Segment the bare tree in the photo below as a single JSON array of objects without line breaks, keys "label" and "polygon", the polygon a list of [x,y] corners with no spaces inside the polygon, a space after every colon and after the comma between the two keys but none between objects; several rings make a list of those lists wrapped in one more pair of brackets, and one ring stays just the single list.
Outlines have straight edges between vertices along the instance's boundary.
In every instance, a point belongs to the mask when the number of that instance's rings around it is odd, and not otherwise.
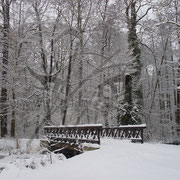
[{"label": "bare tree", "polygon": [[2,31],[3,35],[2,50],[2,60],[3,64],[2,77],[2,84],[0,102],[0,112],[1,130],[1,135],[3,138],[6,134],[7,136],[7,129],[8,111],[8,106],[7,102],[8,98],[7,79],[8,75],[8,69],[9,51],[9,42],[10,24],[10,9],[11,1],[9,0],[1,0],[1,13],[3,17],[3,26]]}]

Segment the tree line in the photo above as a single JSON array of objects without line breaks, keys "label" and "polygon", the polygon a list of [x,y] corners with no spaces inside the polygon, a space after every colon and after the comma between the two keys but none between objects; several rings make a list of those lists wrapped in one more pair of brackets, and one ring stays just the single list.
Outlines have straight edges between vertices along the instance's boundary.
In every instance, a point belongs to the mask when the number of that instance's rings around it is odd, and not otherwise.
[{"label": "tree line", "polygon": [[[147,0],[27,0],[0,0],[0,52],[1,56],[0,71],[1,76],[0,83],[0,107],[1,137],[9,136],[16,137],[28,137],[33,134],[41,134],[41,130],[44,125],[55,125],[101,123],[106,126],[147,123],[147,129],[146,137],[150,140],[158,140],[169,142],[178,140],[180,133],[180,85],[179,81],[180,23],[180,3],[176,0],[151,1]],[[25,108],[17,105],[19,101],[30,102]]]}]

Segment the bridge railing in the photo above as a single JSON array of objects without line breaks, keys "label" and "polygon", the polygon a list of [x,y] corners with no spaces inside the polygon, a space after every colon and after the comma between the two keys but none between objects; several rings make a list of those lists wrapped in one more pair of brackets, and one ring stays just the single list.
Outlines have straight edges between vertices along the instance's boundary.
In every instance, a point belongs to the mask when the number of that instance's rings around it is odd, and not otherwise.
[{"label": "bridge railing", "polygon": [[102,127],[102,125],[97,125],[97,124],[95,125],[85,125],[67,126],[45,126],[44,129],[44,133],[47,138],[53,141],[55,141],[63,143],[77,144],[84,143],[100,144],[100,138]]},{"label": "bridge railing", "polygon": [[140,141],[142,144],[144,140],[143,133],[143,132],[146,127],[146,125],[132,125],[115,127],[103,128],[101,124],[98,124],[94,125],[87,125],[67,126],[45,126],[44,129],[44,133],[47,138],[51,141],[54,141],[63,143],[78,144],[85,143],[100,144],[100,139],[101,137],[105,137],[121,139],[131,139],[133,142]]},{"label": "bridge railing", "polygon": [[106,137],[122,139],[131,139],[133,142],[140,141],[142,144],[144,140],[143,132],[146,127],[146,125],[144,124],[140,125],[131,125],[115,127],[106,128],[102,128],[101,133],[101,137]]}]

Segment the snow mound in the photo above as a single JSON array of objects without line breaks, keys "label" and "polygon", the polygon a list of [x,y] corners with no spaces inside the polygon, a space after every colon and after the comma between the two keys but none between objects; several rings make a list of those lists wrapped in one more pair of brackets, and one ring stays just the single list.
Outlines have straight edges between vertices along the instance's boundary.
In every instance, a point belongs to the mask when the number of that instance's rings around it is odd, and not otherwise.
[{"label": "snow mound", "polygon": [[65,160],[66,159],[64,155],[63,154],[59,154],[49,153],[44,155],[38,154],[34,155],[24,154],[26,155],[17,156],[11,160],[9,165],[7,167],[8,169],[12,168],[16,168],[20,169],[27,168],[34,169],[41,168],[43,166],[48,166],[48,165],[56,163],[61,160]]}]

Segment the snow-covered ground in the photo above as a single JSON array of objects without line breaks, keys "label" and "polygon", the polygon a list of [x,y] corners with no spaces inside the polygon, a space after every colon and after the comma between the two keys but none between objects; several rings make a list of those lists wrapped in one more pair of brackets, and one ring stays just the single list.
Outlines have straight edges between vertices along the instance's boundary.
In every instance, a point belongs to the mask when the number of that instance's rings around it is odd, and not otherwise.
[{"label": "snow-covered ground", "polygon": [[7,168],[0,173],[0,180],[53,180],[57,179],[66,180],[130,180],[180,180],[180,146],[176,146],[170,145],[145,143],[143,144],[135,144],[128,141],[117,140],[107,139],[103,139],[102,142],[101,148],[98,150],[86,152],[82,154],[69,159],[63,159],[56,161],[52,164],[48,164],[45,166],[37,166],[35,169],[27,168],[24,166],[18,166],[13,163],[11,164],[7,162],[6,167]]}]

